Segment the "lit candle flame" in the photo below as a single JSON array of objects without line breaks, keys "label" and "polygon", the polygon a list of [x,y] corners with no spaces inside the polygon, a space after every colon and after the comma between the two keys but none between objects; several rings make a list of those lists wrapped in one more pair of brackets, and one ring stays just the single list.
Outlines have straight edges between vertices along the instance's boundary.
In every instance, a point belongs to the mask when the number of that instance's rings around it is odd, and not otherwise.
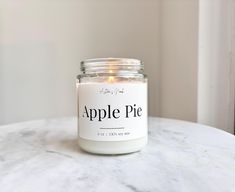
[{"label": "lit candle flame", "polygon": [[[112,83],[116,80],[115,79],[113,76],[109,76],[108,78],[108,82],[111,83]],[[111,70],[109,70],[109,73],[113,73],[113,71]]]},{"label": "lit candle flame", "polygon": [[109,76],[108,78],[108,82],[111,83],[115,82],[114,81],[114,77],[113,76]]}]

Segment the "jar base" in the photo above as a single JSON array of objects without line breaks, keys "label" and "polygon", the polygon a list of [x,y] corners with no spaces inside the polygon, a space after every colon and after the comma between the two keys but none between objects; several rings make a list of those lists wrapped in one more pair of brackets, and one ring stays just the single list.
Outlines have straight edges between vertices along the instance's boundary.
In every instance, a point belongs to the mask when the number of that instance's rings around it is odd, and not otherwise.
[{"label": "jar base", "polygon": [[132,140],[126,141],[95,141],[89,140],[79,137],[78,140],[79,145],[83,150],[88,152],[91,153],[98,154],[111,155],[126,154],[135,152],[139,151],[146,146],[147,142],[147,136],[144,137]]}]

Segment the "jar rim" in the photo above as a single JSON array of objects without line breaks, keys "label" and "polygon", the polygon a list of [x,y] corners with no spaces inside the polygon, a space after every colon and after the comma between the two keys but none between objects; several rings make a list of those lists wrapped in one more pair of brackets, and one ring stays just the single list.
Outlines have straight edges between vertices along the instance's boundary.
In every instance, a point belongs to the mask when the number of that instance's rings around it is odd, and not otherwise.
[{"label": "jar rim", "polygon": [[126,64],[137,65],[141,65],[143,64],[140,60],[132,58],[120,58],[109,57],[105,58],[97,58],[87,59],[81,62],[81,64],[85,65],[86,64],[98,63],[103,64],[124,64],[122,65]]},{"label": "jar rim", "polygon": [[81,62],[81,69],[92,67],[101,66],[105,67],[106,66],[132,66],[132,67],[136,66],[136,67],[138,66],[142,68],[143,68],[143,64],[140,60],[132,58],[116,58],[111,57],[107,58],[99,58],[87,59]]},{"label": "jar rim", "polygon": [[139,73],[143,73],[144,66],[142,62],[141,61],[137,59],[127,58],[116,58],[110,57],[108,58],[100,58],[88,59],[81,62],[81,71],[85,74],[118,74]]}]

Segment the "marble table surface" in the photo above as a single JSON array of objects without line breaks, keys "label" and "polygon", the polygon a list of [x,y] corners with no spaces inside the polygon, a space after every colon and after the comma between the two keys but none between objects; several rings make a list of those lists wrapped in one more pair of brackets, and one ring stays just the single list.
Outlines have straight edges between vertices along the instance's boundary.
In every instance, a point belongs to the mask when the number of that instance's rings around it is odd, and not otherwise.
[{"label": "marble table surface", "polygon": [[117,192],[218,192],[235,192],[235,137],[228,133],[214,128],[192,123],[176,120],[156,118],[149,118],[149,142],[146,148],[140,152],[125,155],[113,156],[108,156],[94,155],[84,152],[78,147],[76,139],[77,134],[76,117],[33,121],[0,126],[0,192],[7,192]]}]

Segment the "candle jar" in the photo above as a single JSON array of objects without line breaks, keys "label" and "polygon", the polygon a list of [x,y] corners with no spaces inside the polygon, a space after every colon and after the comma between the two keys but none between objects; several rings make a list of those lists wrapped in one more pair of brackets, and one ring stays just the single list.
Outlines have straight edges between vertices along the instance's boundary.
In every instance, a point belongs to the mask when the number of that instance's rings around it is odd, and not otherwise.
[{"label": "candle jar", "polygon": [[115,58],[101,58],[99,59],[91,59],[81,62],[81,68],[82,74],[77,77],[78,114],[78,141],[81,148],[86,151],[98,154],[122,154],[129,153],[141,150],[147,143],[147,77],[143,73],[143,65],[140,61],[135,59]]}]

